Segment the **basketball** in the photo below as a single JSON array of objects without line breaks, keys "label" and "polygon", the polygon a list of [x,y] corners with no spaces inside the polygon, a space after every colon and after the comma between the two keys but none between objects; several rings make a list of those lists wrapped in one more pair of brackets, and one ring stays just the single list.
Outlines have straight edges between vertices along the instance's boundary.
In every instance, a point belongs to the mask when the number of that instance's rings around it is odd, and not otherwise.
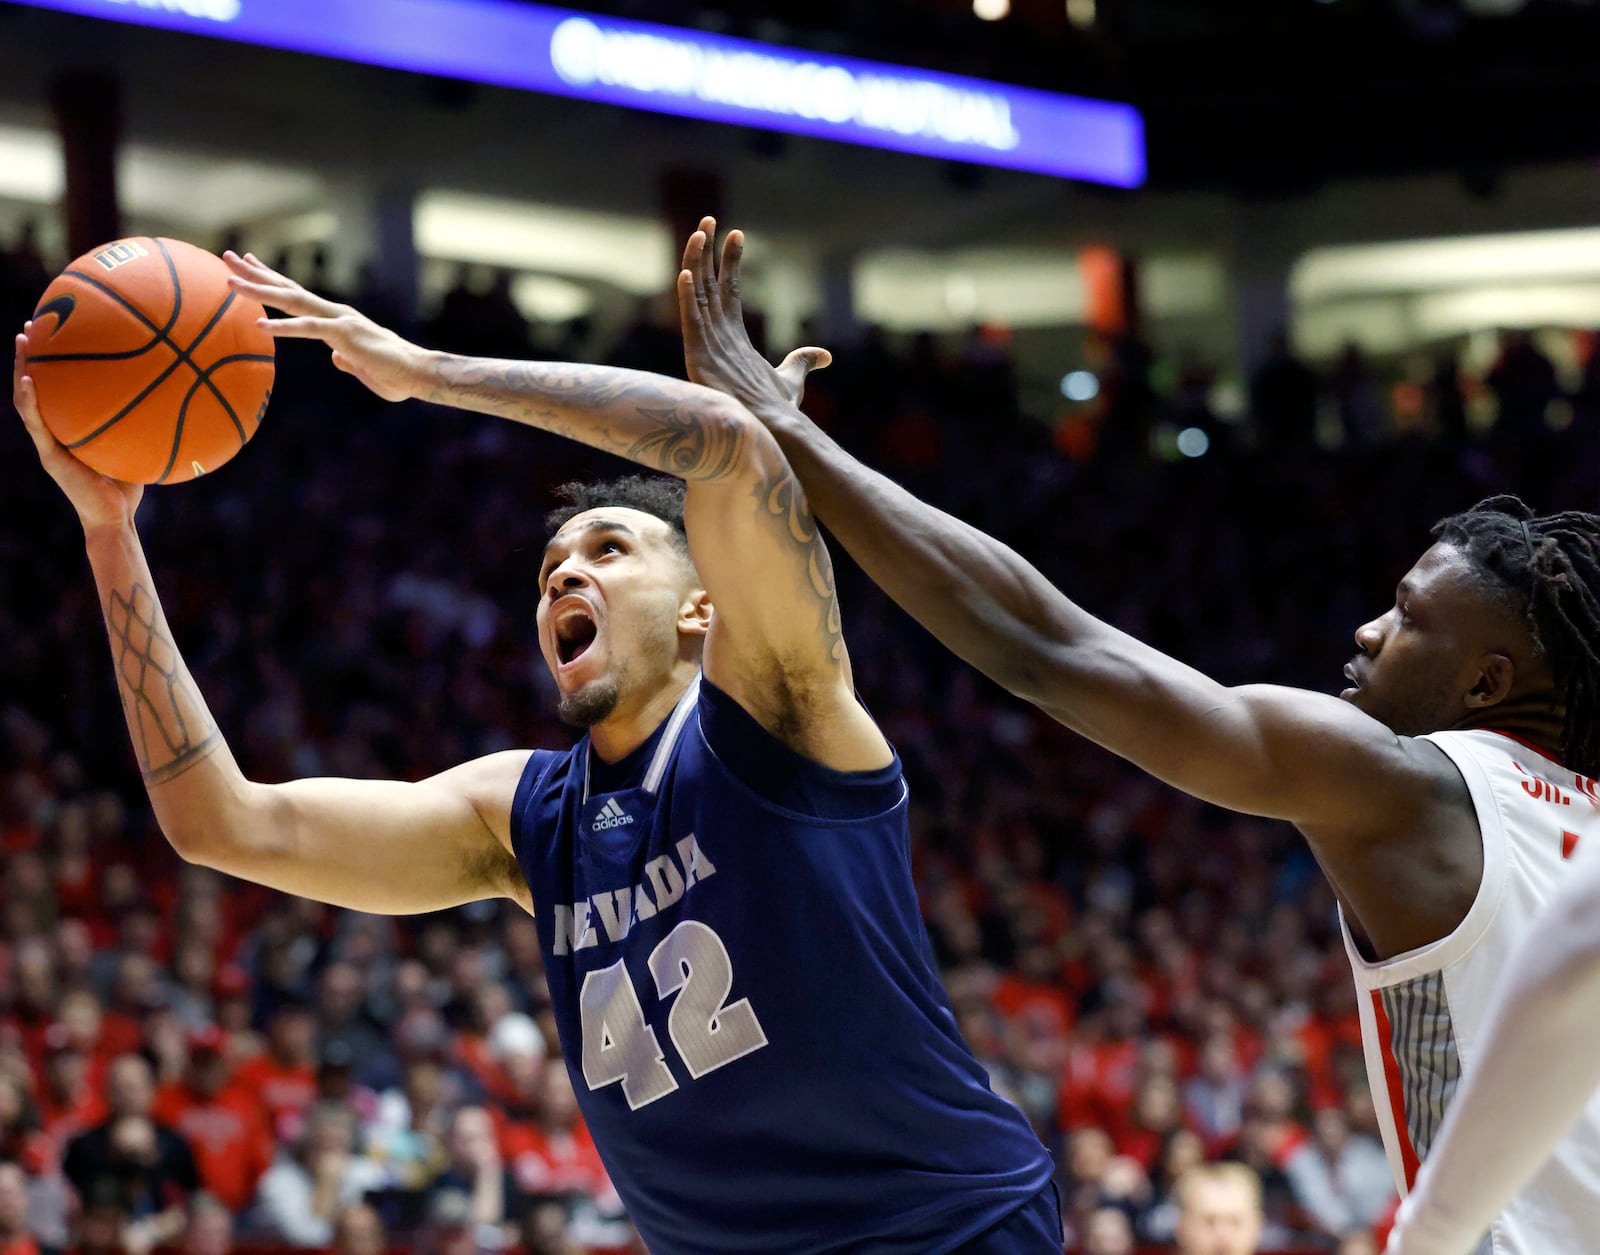
[{"label": "basketball", "polygon": [[256,323],[265,314],[260,304],[229,289],[227,268],[220,258],[180,240],[142,237],[114,241],[75,260],[48,286],[34,313],[28,337],[28,371],[34,380],[42,418],[56,438],[85,464],[114,479],[145,484],[177,483],[208,473],[232,458],[257,430],[270,397],[274,373],[274,338]]}]

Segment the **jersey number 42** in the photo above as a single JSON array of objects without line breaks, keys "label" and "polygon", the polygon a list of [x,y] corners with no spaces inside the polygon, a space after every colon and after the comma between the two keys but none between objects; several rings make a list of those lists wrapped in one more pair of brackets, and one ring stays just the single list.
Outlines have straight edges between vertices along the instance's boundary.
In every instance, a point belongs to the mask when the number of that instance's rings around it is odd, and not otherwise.
[{"label": "jersey number 42", "polygon": [[[767,1045],[767,1038],[747,998],[725,1005],[733,981],[731,961],[723,941],[713,929],[696,920],[680,922],[652,951],[647,962],[661,1000],[678,994],[668,1017],[668,1035],[690,1074],[695,1080]],[[637,1110],[678,1089],[654,1030],[649,1026],[623,959],[586,975],[580,994],[583,1075],[591,1091],[619,1082],[631,1110]]]}]

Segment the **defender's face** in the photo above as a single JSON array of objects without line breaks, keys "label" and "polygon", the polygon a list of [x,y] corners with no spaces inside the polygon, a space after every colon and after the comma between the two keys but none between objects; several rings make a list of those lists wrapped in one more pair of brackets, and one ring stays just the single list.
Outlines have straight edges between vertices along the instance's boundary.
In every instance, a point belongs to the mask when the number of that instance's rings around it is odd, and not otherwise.
[{"label": "defender's face", "polygon": [[618,507],[589,510],[570,519],[548,543],[540,573],[537,624],[540,647],[560,694],[563,719],[584,725],[600,721],[627,691],[666,682],[677,653],[679,612],[692,582],[691,570],[673,543],[671,526],[655,516],[634,509]]},{"label": "defender's face", "polygon": [[1354,637],[1360,652],[1345,668],[1350,685],[1339,695],[1401,735],[1418,735],[1455,726],[1466,712],[1465,698],[1479,680],[1481,660],[1487,651],[1509,648],[1505,619],[1478,588],[1476,570],[1460,549],[1440,543],[1426,551],[1397,587],[1394,607],[1358,629]]}]

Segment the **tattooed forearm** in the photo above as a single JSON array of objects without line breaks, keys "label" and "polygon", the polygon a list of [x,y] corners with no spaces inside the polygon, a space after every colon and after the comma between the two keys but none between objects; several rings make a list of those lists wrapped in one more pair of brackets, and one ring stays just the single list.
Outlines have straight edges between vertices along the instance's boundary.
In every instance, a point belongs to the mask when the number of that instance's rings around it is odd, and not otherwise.
[{"label": "tattooed forearm", "polygon": [[744,424],[728,420],[728,400],[693,384],[641,372],[601,366],[478,359],[448,355],[441,358],[435,386],[428,392],[427,400],[495,414],[591,445],[685,480],[704,482],[726,478],[738,464],[744,441]]},{"label": "tattooed forearm", "polygon": [[807,579],[820,613],[821,630],[830,658],[836,662],[844,658],[845,648],[842,633],[842,624],[831,558],[818,530],[801,485],[791,469],[785,464],[758,486],[757,494],[765,515],[780,522],[789,540],[805,554]]},{"label": "tattooed forearm", "polygon": [[113,652],[119,690],[142,776],[148,785],[160,784],[175,778],[203,760],[222,744],[221,735],[192,686],[151,591],[136,581],[127,593],[113,589],[104,611]]}]

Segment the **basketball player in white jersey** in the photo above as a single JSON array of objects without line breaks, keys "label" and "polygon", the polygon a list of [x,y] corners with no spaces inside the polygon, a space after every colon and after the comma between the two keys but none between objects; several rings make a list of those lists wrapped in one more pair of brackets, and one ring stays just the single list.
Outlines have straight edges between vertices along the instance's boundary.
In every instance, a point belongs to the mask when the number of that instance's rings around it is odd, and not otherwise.
[{"label": "basketball player in white jersey", "polygon": [[[1186,792],[1225,808],[1293,822],[1306,838],[1339,899],[1344,936],[1358,986],[1369,1076],[1398,1189],[1408,1192],[1457,1088],[1478,1057],[1494,983],[1514,949],[1567,879],[1572,850],[1600,838],[1600,516],[1573,513],[1540,518],[1515,498],[1495,498],[1437,525],[1432,543],[1397,587],[1393,606],[1355,631],[1356,650],[1340,697],[1270,685],[1226,687],[1087,614],[1007,546],[923,502],[846,454],[797,408],[806,371],[827,363],[825,350],[798,349],[775,371],[752,346],[743,326],[737,286],[742,236],[728,236],[719,273],[710,256],[715,223],[708,219],[688,243],[678,288],[690,377],[736,396],[772,430],[828,529],[878,584],[959,656],[1066,725]],[[1492,1227],[1494,1255],[1580,1255],[1600,1249],[1600,1101],[1596,1101]]]},{"label": "basketball player in white jersey", "polygon": [[1462,1083],[1390,1237],[1387,1255],[1468,1255],[1497,1216],[1560,1147],[1574,1124],[1585,1118],[1600,1081],[1600,1052],[1593,1047],[1593,1028],[1600,1019],[1600,849],[1586,849],[1575,856],[1571,880],[1516,949],[1499,980],[1474,1064]]}]

